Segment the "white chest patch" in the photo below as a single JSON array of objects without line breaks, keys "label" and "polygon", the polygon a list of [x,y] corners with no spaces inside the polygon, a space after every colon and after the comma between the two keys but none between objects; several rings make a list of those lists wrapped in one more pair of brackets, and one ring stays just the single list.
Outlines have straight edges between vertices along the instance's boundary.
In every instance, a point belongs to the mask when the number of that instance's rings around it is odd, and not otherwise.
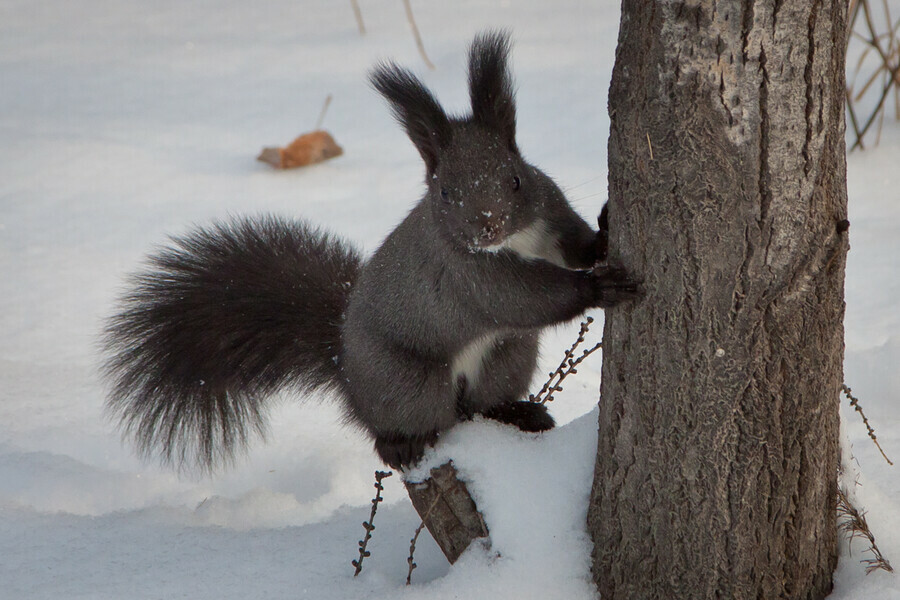
[{"label": "white chest patch", "polygon": [[469,385],[473,386],[476,384],[482,370],[483,361],[486,356],[493,348],[499,334],[491,333],[477,339],[470,343],[459,352],[453,359],[451,365],[451,375],[454,385],[458,380],[460,375],[464,376]]},{"label": "white chest patch", "polygon": [[548,227],[545,221],[539,219],[528,227],[509,236],[499,243],[491,246],[482,247],[482,250],[490,252],[498,252],[505,249],[512,251],[521,257],[528,260],[540,259],[565,268],[566,264],[557,243],[557,239],[551,235]]}]

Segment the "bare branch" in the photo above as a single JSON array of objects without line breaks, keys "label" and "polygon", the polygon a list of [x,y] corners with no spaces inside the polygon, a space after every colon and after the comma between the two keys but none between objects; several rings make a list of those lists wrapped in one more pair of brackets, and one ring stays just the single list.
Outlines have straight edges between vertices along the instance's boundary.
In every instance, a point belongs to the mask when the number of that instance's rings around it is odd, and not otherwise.
[{"label": "bare branch", "polygon": [[365,35],[366,32],[360,8],[357,0],[351,0],[351,4],[353,9],[354,14],[358,27],[360,35]]},{"label": "bare branch", "polygon": [[867,429],[869,437],[870,437],[888,464],[893,466],[893,462],[888,458],[877,440],[877,437],[873,429],[870,425],[859,403],[859,400],[853,395],[850,387],[845,384],[842,384],[841,389],[850,402],[850,404],[860,415]]},{"label": "bare branch", "polygon": [[328,94],[325,100],[318,119],[316,123],[315,130],[321,129],[325,116],[332,100],[332,95]]},{"label": "bare branch", "polygon": [[427,67],[432,70],[435,70],[435,65],[431,62],[426,53],[424,47],[419,31],[414,18],[410,2],[410,0],[403,0],[407,18],[411,27],[416,44],[420,54]]},{"label": "bare branch", "polygon": [[412,571],[418,566],[414,561],[414,554],[417,540],[421,532],[426,526],[426,521],[430,516],[432,512],[437,505],[442,496],[440,490],[436,495],[431,505],[423,516],[420,524],[416,529],[410,544],[410,553],[408,559],[408,573],[406,583],[406,585],[411,585],[411,579]]},{"label": "bare branch", "polygon": [[590,325],[593,321],[593,317],[587,317],[585,321],[581,323],[581,327],[577,338],[570,348],[565,352],[563,359],[554,372],[548,373],[549,377],[538,393],[529,396],[529,401],[544,404],[554,399],[553,393],[562,391],[561,383],[568,375],[577,373],[576,367],[595,351],[602,347],[602,342],[599,342],[592,347],[584,351],[578,358],[574,358],[574,353],[580,344],[584,342],[585,336],[589,329]]},{"label": "bare branch", "polygon": [[359,541],[359,559],[350,561],[355,568],[354,577],[359,575],[362,569],[363,559],[371,555],[366,549],[367,543],[371,537],[371,533],[374,529],[374,519],[377,509],[378,504],[383,501],[380,493],[383,491],[382,480],[392,475],[392,472],[375,471],[375,482],[376,494],[372,501],[372,507],[369,520],[362,523],[366,533],[363,539]]}]

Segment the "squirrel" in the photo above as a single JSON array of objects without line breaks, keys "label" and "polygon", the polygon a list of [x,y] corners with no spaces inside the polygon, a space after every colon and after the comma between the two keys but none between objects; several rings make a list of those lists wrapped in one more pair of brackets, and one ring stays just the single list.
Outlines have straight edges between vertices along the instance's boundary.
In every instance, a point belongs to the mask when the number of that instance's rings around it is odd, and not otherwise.
[{"label": "squirrel", "polygon": [[470,47],[468,79],[472,115],[448,116],[433,95],[413,73],[391,61],[379,64],[370,74],[371,84],[387,101],[425,163],[427,193],[367,261],[346,242],[303,221],[270,216],[241,218],[196,229],[149,258],[149,266],[138,274],[105,328],[103,373],[110,385],[107,408],[144,456],[157,456],[167,463],[210,470],[245,448],[253,434],[265,432],[267,399],[280,390],[333,391],[340,397],[348,419],[372,436],[376,452],[387,465],[401,470],[415,464],[444,431],[477,414],[530,431],[546,431],[555,425],[544,405],[523,400],[536,367],[539,332],[545,327],[570,320],[592,307],[608,308],[641,295],[639,283],[623,269],[605,264],[609,228],[605,205],[596,232],[575,212],[552,179],[522,158],[515,140],[516,112],[508,60],[510,41],[506,32],[489,31],[476,36]]}]

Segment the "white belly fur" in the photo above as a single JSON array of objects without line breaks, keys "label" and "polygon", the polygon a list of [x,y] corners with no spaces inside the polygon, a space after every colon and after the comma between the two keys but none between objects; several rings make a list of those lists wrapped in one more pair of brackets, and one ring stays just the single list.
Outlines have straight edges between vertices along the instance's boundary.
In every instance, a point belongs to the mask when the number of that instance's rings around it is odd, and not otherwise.
[{"label": "white belly fur", "polygon": [[460,351],[453,359],[451,366],[452,381],[455,385],[458,380],[460,375],[464,376],[468,385],[472,386],[476,385],[482,369],[484,359],[488,353],[492,350],[499,334],[495,333],[491,333],[476,339]]},{"label": "white belly fur", "polygon": [[[530,226],[507,237],[498,244],[480,248],[484,251],[497,252],[506,249],[528,260],[540,259],[562,267],[567,268],[556,238],[552,236],[545,221],[538,219]],[[491,333],[474,340],[459,352],[453,359],[451,366],[452,381],[456,384],[460,375],[464,375],[469,386],[476,385],[482,370],[484,359],[494,346],[500,333]]]}]

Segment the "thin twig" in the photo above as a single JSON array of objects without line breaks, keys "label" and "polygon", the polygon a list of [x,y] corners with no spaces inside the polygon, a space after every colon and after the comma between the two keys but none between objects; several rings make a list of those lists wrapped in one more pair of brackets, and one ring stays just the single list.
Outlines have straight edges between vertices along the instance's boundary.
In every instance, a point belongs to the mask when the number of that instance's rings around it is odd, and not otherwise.
[{"label": "thin twig", "polygon": [[412,30],[418,50],[426,65],[429,69],[434,70],[436,66],[431,62],[426,53],[424,47],[418,28],[415,21],[410,3],[410,0],[403,0],[406,12],[406,15]]},{"label": "thin twig", "polygon": [[[869,128],[880,114],[882,115],[884,103],[893,85],[892,81],[883,87],[883,88],[875,109],[862,128],[861,132],[861,136],[864,136]],[[891,70],[891,78],[895,77],[900,69]],[[851,151],[859,145],[861,138],[851,147]]]},{"label": "thin twig", "polygon": [[866,573],[868,574],[875,570],[880,569],[893,573],[893,569],[890,563],[881,553],[875,542],[875,538],[868,525],[865,517],[865,513],[861,513],[851,502],[844,488],[839,486],[837,493],[837,513],[839,521],[839,528],[849,535],[849,542],[858,537],[868,541],[869,547],[863,552],[870,552],[874,557],[863,559],[859,562],[866,564]]},{"label": "thin twig", "polygon": [[854,132],[856,136],[856,142],[853,147],[854,148],[858,146],[861,150],[865,149],[862,142],[862,138],[858,122],[851,97],[851,92],[849,88],[846,93],[846,104]]},{"label": "thin twig", "polygon": [[[866,81],[855,95],[853,98],[854,102],[859,102],[866,94],[871,86],[875,83],[885,70],[885,65],[881,65],[875,71]],[[869,52],[864,52],[861,58],[862,61]]]},{"label": "thin twig", "polygon": [[328,94],[325,100],[318,119],[316,123],[315,130],[319,130],[323,123],[326,114],[332,100],[332,95]]},{"label": "thin twig", "polygon": [[578,346],[583,343],[590,326],[593,321],[593,317],[588,317],[581,324],[580,330],[577,338],[570,348],[566,351],[562,360],[554,372],[549,373],[549,377],[538,393],[529,396],[529,401],[544,404],[554,399],[553,393],[562,391],[561,383],[568,375],[577,373],[576,367],[588,356],[601,347],[603,342],[599,342],[592,347],[584,351],[578,358],[574,358],[574,353]]},{"label": "thin twig", "polygon": [[[887,54],[890,56],[894,55],[895,45],[897,41],[894,36],[889,34],[885,34],[888,40],[888,47]],[[885,16],[885,22],[890,24],[892,20],[891,18],[889,5],[887,0],[882,0],[882,5]]]},{"label": "thin twig", "polygon": [[367,544],[375,527],[373,523],[378,504],[383,501],[380,493],[383,491],[382,480],[392,475],[392,472],[375,471],[375,482],[374,486],[377,491],[375,496],[372,501],[372,507],[369,520],[363,522],[363,526],[366,532],[363,540],[359,540],[359,559],[350,561],[355,568],[354,577],[359,575],[362,569],[363,559],[371,555],[366,549]]},{"label": "thin twig", "polygon": [[[852,39],[860,40],[866,46],[862,52],[852,78],[847,87],[846,104],[856,138],[850,149],[863,148],[863,139],[871,127],[877,123],[876,146],[880,138],[884,120],[885,106],[890,93],[894,91],[895,103],[895,111],[900,117],[900,44],[897,27],[890,27],[886,33],[878,33],[873,19],[869,0],[856,0],[850,6],[850,24],[848,28],[847,44]],[[881,89],[875,107],[860,127],[855,104],[868,94],[875,83],[881,81]],[[857,87],[857,79],[869,54],[872,49],[878,54],[875,60],[881,61],[861,86]],[[883,10],[886,22],[890,25],[891,17],[887,3],[883,2]],[[868,30],[868,38],[857,31],[856,26]],[[861,13],[863,17],[861,26],[857,18]],[[881,43],[886,40],[887,49]]]},{"label": "thin twig", "polygon": [[853,32],[857,15],[859,11],[859,0],[850,0],[850,5],[848,11],[849,18],[847,28],[847,34],[845,40],[845,45],[849,44],[849,40]]},{"label": "thin twig", "polygon": [[876,130],[875,146],[879,146],[883,127],[885,111],[883,106],[894,83],[889,83],[885,88],[884,94],[877,110],[879,111],[878,126]]},{"label": "thin twig", "polygon": [[353,9],[354,14],[358,27],[360,35],[365,35],[366,32],[360,8],[358,4],[357,0],[351,0],[351,4]]},{"label": "thin twig", "polygon": [[868,0],[862,0],[861,5],[867,26],[872,36],[870,43],[874,47],[881,57],[884,64],[888,63],[888,58],[886,54],[883,50],[879,41],[879,35],[877,34],[875,26],[872,19],[869,7]]},{"label": "thin twig", "polygon": [[419,536],[426,524],[426,520],[430,517],[431,513],[442,497],[442,492],[438,489],[435,498],[423,516],[420,524],[416,529],[410,544],[410,554],[407,560],[408,562],[408,573],[406,581],[406,585],[411,585],[411,577],[413,570],[418,566],[414,561],[414,552],[416,547],[416,543]]},{"label": "thin twig", "polygon": [[877,438],[873,429],[870,425],[859,403],[859,399],[854,396],[850,387],[845,384],[842,384],[841,389],[850,402],[850,404],[860,415],[867,429],[869,437],[870,437],[888,464],[893,466],[893,462],[888,458],[877,440]]}]

